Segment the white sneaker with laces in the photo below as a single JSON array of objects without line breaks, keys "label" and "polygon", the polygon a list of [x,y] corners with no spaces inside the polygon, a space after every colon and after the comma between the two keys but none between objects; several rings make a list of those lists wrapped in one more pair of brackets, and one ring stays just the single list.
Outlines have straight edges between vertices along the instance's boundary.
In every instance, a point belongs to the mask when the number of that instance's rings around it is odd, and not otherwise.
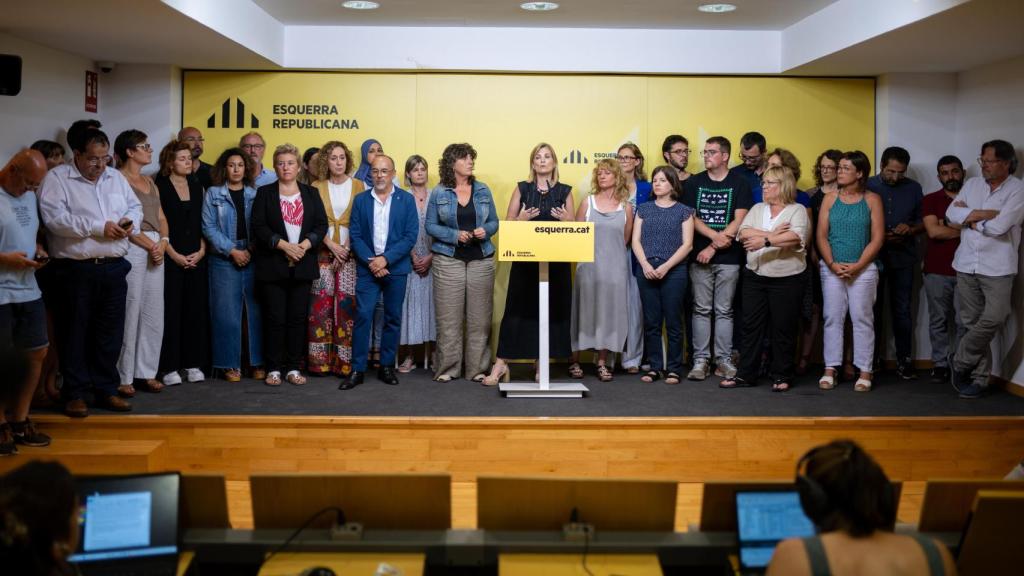
[{"label": "white sneaker with laces", "polygon": [[205,380],[205,376],[203,372],[198,368],[187,368],[186,373],[188,382],[192,383],[201,382]]},{"label": "white sneaker with laces", "polygon": [[165,373],[162,379],[164,386],[171,386],[180,385],[182,381],[180,374],[176,371]]},{"label": "white sneaker with laces", "polygon": [[694,361],[694,365],[687,375],[687,379],[693,381],[701,381],[706,379],[709,371],[709,361],[705,358],[699,358]]}]

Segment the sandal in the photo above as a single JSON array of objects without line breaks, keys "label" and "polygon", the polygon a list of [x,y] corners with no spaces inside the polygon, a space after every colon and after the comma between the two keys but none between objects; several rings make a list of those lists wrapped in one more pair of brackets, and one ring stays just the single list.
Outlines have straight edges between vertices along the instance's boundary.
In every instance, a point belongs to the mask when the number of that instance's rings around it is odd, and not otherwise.
[{"label": "sandal", "polygon": [[610,369],[604,364],[600,364],[596,366],[596,371],[599,381],[604,382],[608,382],[613,379],[613,375]]},{"label": "sandal", "polygon": [[135,396],[135,387],[131,384],[122,384],[117,387],[117,395],[123,398],[131,398]]},{"label": "sandal", "polygon": [[411,372],[415,368],[415,364],[414,360],[412,356],[406,356],[402,363],[396,368],[399,373],[407,373]]},{"label": "sandal", "polygon": [[771,390],[774,392],[784,392],[788,391],[790,387],[790,383],[783,381],[779,381],[781,382],[776,382],[772,384]]},{"label": "sandal", "polygon": [[584,372],[579,362],[574,362],[568,366],[568,373],[571,378],[576,379],[580,379],[584,378]]},{"label": "sandal", "polygon": [[266,385],[271,386],[278,386],[282,384],[281,376],[279,371],[270,371],[267,375],[264,381]]},{"label": "sandal", "polygon": [[854,392],[870,392],[872,388],[872,381],[868,379],[862,378],[858,378],[854,386]]},{"label": "sandal", "polygon": [[241,378],[241,370],[233,368],[224,371],[224,379],[228,382],[240,382]]},{"label": "sandal", "polygon": [[681,379],[680,374],[671,371],[666,374],[665,379],[665,383],[671,385],[676,385],[680,383]]},{"label": "sandal", "polygon": [[252,378],[256,380],[262,380],[266,378],[266,372],[262,367],[257,367],[252,369]]},{"label": "sandal", "polygon": [[294,385],[299,386],[303,385],[307,383],[306,377],[302,375],[299,371],[294,370],[287,373],[286,380],[290,383]]},{"label": "sandal", "polygon": [[829,390],[834,389],[835,385],[835,376],[833,375],[825,374],[820,377],[818,382],[820,390]]},{"label": "sandal", "polygon": [[144,380],[140,380],[137,389],[140,390],[151,393],[158,393],[162,391],[164,387],[163,383],[158,380],[154,379],[146,379]]},{"label": "sandal", "polygon": [[[480,380],[478,381],[485,386],[496,386],[501,380],[510,381],[509,366],[503,363],[500,372],[496,375],[489,374]],[[476,377],[474,377],[474,381],[476,381]]]},{"label": "sandal", "polygon": [[719,388],[729,389],[733,388],[742,387],[752,387],[753,384],[738,376],[733,377],[724,379],[719,382]]},{"label": "sandal", "polygon": [[450,382],[454,379],[451,375],[447,374],[442,374],[433,379],[435,382],[446,383]]},{"label": "sandal", "polygon": [[646,383],[651,383],[661,379],[662,375],[659,371],[651,370],[645,373],[640,379]]}]

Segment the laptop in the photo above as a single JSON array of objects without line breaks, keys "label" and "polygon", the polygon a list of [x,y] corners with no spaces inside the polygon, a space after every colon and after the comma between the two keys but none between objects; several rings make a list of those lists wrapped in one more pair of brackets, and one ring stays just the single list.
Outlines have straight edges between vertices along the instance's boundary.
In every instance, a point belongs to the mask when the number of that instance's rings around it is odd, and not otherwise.
[{"label": "laptop", "polygon": [[81,477],[76,480],[81,505],[84,509],[78,549],[70,558],[82,575],[176,575],[178,560],[178,521],[180,478],[178,473],[129,476]]},{"label": "laptop", "polygon": [[736,496],[737,524],[740,567],[742,574],[764,574],[777,544],[783,539],[796,537],[801,538],[815,535],[816,531],[812,522],[804,513],[800,503],[799,494],[795,491],[737,491]]}]

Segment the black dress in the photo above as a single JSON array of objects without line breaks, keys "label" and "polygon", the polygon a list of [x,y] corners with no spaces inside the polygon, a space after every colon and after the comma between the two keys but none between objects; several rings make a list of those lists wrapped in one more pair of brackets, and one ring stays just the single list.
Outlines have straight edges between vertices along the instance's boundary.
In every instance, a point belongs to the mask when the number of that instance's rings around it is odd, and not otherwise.
[{"label": "black dress", "polygon": [[[209,344],[208,276],[207,263],[205,256],[194,269],[185,269],[177,265],[168,255],[164,261],[164,331],[159,370],[161,374],[188,368],[207,368]],[[180,255],[187,255],[200,250],[202,237],[202,221],[203,189],[197,180],[188,179],[190,199],[182,202],[168,176],[159,176],[155,180],[160,196],[161,205],[168,224],[170,244]]]},{"label": "black dress", "polygon": [[[539,267],[537,263],[525,262],[512,262],[506,294],[505,309],[500,328],[497,356],[504,359],[536,359],[538,355],[539,319],[539,297],[538,293]],[[565,358],[571,356],[571,343],[570,334],[572,299],[571,263],[554,262],[549,264],[549,357],[554,358]],[[559,183],[546,193],[539,192],[534,182],[518,182],[522,209],[539,208],[540,214],[532,221],[558,221],[550,212],[551,208],[562,207],[571,191],[571,186]]]}]

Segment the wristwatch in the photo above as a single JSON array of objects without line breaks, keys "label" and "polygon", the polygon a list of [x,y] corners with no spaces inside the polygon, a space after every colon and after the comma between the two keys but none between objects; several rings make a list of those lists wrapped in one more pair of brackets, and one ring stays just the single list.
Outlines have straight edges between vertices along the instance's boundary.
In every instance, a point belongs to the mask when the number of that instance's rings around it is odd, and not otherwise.
[{"label": "wristwatch", "polygon": [[764,247],[771,247],[771,243],[769,238],[765,236],[764,241]]}]

